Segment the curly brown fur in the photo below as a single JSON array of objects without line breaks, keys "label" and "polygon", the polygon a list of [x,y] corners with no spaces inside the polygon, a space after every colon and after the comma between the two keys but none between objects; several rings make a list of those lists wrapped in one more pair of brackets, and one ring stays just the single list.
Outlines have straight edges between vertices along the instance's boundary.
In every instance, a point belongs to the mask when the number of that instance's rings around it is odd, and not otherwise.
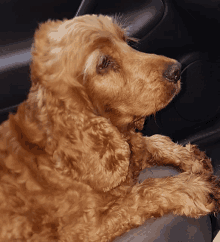
[{"label": "curly brown fur", "polygon": [[[27,99],[20,105],[16,114],[11,116],[0,127],[0,241],[52,242],[56,241],[63,242],[101,242],[110,241],[132,228],[142,224],[151,217],[158,217],[171,212],[181,216],[197,217],[219,211],[219,184],[213,173],[211,161],[194,146],[189,144],[185,147],[175,144],[167,137],[156,135],[147,138],[133,131],[137,128],[141,130],[146,116],[153,114],[167,105],[180,90],[180,80],[173,82],[167,80],[163,75],[169,66],[175,64],[175,60],[162,56],[142,53],[133,49],[126,43],[130,38],[126,33],[114,20],[107,16],[85,15],[71,20],[57,21],[49,21],[41,25],[36,32],[32,53],[33,58],[31,69],[32,86]],[[173,165],[183,172],[173,177],[146,179],[141,185],[135,182],[140,171],[146,167],[157,165]]]}]

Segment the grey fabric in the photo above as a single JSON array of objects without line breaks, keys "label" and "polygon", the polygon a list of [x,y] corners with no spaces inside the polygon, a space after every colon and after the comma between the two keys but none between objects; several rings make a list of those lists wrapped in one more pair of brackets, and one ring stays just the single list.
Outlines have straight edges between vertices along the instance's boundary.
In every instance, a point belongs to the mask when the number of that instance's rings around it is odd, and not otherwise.
[{"label": "grey fabric", "polygon": [[179,172],[175,169],[171,167],[157,166],[151,168],[145,169],[142,171],[140,173],[138,180],[139,183],[142,183],[145,179],[150,178],[160,178],[170,176],[174,176],[179,174]]},{"label": "grey fabric", "polygon": [[[205,216],[201,218],[197,219],[178,216],[171,214],[167,214],[160,218],[153,218],[146,221],[143,225],[131,230],[123,235],[115,239],[114,242],[198,242],[212,242],[211,221],[210,216]],[[139,184],[148,178],[158,177],[156,178],[162,177],[178,175],[179,173],[176,169],[169,167],[159,167],[159,166],[143,170],[140,174],[138,180]]]}]

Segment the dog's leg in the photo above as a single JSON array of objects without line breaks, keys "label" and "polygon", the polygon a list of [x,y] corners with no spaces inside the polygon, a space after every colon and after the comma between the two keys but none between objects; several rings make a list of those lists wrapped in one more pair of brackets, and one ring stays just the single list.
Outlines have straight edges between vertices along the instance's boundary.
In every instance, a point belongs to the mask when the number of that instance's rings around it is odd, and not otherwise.
[{"label": "dog's leg", "polygon": [[112,241],[111,239],[122,234],[127,231],[144,223],[148,219],[154,217],[160,217],[171,212],[177,215],[197,218],[213,212],[218,207],[214,198],[213,200],[214,193],[220,193],[216,189],[216,185],[214,181],[210,181],[208,175],[201,176],[186,172],[177,176],[164,178],[154,178],[146,179],[144,182],[133,187],[131,191],[125,196],[118,199],[115,202],[108,211],[103,213],[102,222],[100,227],[99,236],[104,238],[100,241]]},{"label": "dog's leg", "polygon": [[180,145],[175,143],[168,137],[160,135],[154,135],[150,137],[145,137],[146,149],[151,155],[151,162],[155,162],[159,165],[171,165],[175,166],[179,168],[183,171],[188,171],[198,173],[196,172],[203,173],[213,173],[213,168],[210,159],[206,156],[204,152],[200,151],[195,145],[188,144],[184,147]]},{"label": "dog's leg", "polygon": [[184,147],[180,145],[175,143],[168,137],[160,135],[155,135],[148,137],[144,137],[140,134],[136,134],[131,137],[130,143],[131,141],[131,148],[132,154],[131,159],[133,163],[137,164],[138,163],[142,165],[141,169],[142,169],[156,165],[164,165],[162,166],[170,165],[178,168],[184,171],[188,171],[196,173],[213,173],[213,169],[212,167],[211,160],[206,156],[204,152],[200,151],[195,145],[188,144]]}]

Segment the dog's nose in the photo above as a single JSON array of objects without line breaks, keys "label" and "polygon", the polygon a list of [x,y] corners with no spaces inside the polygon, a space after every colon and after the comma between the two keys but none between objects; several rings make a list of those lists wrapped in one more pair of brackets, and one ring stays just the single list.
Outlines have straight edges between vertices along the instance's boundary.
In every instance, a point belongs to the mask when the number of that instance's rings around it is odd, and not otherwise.
[{"label": "dog's nose", "polygon": [[169,67],[165,70],[164,75],[164,76],[168,81],[176,83],[180,78],[181,72],[181,64],[178,62],[174,63],[176,64],[169,65]]}]

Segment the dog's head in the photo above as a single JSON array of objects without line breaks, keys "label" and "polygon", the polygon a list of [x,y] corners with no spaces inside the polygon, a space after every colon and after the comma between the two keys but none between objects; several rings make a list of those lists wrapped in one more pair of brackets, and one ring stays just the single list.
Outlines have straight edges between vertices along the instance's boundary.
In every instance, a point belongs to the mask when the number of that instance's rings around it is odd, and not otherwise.
[{"label": "dog's head", "polygon": [[166,106],[180,90],[180,65],[176,60],[153,54],[148,54],[140,52],[130,47],[128,43],[136,40],[126,35],[126,29],[121,28],[114,18],[100,15],[85,15],[70,20],[53,22],[49,21],[41,26],[35,35],[35,42],[33,50],[32,77],[33,80],[39,80],[50,89],[62,96],[70,95],[74,99],[74,92],[80,92],[84,94],[80,96],[88,102],[92,106],[94,113],[110,119],[113,124],[119,128],[123,127],[127,128],[137,121],[136,126],[141,127],[145,117],[155,113]]}]

